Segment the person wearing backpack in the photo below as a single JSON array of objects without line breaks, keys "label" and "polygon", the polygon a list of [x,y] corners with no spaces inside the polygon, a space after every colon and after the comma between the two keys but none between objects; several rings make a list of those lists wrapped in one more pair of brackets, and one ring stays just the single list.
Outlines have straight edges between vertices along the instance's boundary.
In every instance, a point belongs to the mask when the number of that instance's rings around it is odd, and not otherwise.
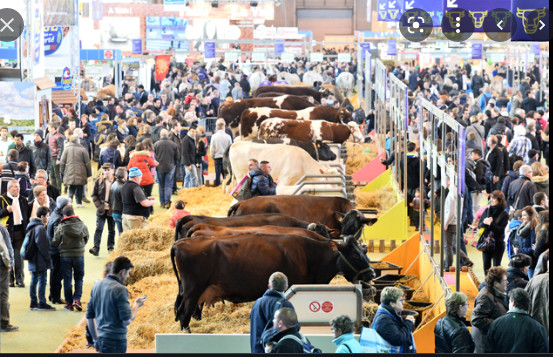
[{"label": "person wearing backpack", "polygon": [[[45,295],[47,282],[47,273],[48,269],[52,269],[52,263],[49,251],[49,243],[45,226],[49,218],[49,208],[40,206],[36,213],[37,217],[31,219],[27,229],[28,248],[25,249],[25,258],[28,262],[28,268],[31,274],[30,293],[30,310],[55,311],[56,309],[47,303]],[[38,288],[38,300],[37,297],[37,286]]]},{"label": "person wearing backpack", "polygon": [[268,288],[262,297],[256,300],[250,313],[250,345],[252,353],[264,353],[262,337],[264,332],[273,328],[273,318],[276,312],[279,308],[284,307],[294,309],[293,305],[285,298],[284,293],[288,287],[288,280],[285,274],[279,272],[275,272],[269,277]]},{"label": "person wearing backpack", "polygon": [[281,308],[275,311],[273,322],[273,328],[278,331],[276,335],[273,336],[269,342],[274,344],[269,353],[304,353],[303,335],[299,332],[297,327],[298,321],[296,312],[291,308]]},{"label": "person wearing backpack", "polygon": [[330,321],[331,329],[334,336],[333,342],[337,347],[335,353],[363,353],[364,351],[360,344],[355,338],[353,334],[355,329],[353,321],[346,315],[341,315],[334,318]]}]

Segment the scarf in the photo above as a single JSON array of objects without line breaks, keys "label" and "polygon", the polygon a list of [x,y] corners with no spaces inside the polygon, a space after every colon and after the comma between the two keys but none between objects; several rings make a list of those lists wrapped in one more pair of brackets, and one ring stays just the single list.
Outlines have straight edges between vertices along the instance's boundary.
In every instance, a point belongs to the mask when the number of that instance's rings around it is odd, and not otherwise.
[{"label": "scarf", "polygon": [[12,199],[12,207],[13,221],[13,225],[21,225],[22,223],[22,215],[20,206],[19,201],[19,196],[15,197],[11,195],[9,191],[8,190],[7,195],[7,196]]}]

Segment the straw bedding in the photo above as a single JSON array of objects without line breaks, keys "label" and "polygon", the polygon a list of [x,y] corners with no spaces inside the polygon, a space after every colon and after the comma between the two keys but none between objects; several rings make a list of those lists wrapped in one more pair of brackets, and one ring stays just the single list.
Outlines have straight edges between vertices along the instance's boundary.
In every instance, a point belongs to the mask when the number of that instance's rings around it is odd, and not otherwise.
[{"label": "straw bedding", "polygon": [[125,232],[120,237],[114,251],[117,255],[125,255],[129,253],[129,251],[142,250],[156,252],[169,249],[174,241],[174,230],[167,227],[156,227],[153,230],[151,227],[143,229],[137,229]]},{"label": "straw bedding", "polygon": [[358,144],[346,142],[346,146],[348,154],[346,162],[346,174],[351,175],[358,171],[371,161],[377,156],[378,151],[377,147],[375,143],[368,143]]},{"label": "straw bedding", "polygon": [[[133,250],[121,253],[130,259],[134,266],[126,283],[129,285],[148,277],[153,277],[164,274],[173,274],[173,270],[170,258],[170,249],[165,249],[161,251]],[[121,254],[114,253],[108,257],[107,262],[112,261]]]},{"label": "straw bedding", "polygon": [[397,194],[392,186],[386,186],[381,189],[371,192],[365,192],[360,189],[356,189],[354,192],[356,197],[357,208],[366,209],[371,208],[375,208],[379,210],[380,214],[382,214],[392,208],[398,202],[397,198]]}]

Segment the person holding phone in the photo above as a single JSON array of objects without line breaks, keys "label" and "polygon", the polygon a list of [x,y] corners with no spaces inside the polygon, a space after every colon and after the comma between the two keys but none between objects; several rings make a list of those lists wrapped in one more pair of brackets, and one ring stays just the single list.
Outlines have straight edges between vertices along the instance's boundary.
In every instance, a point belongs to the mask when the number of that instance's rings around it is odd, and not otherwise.
[{"label": "person holding phone", "polygon": [[113,262],[111,273],[93,286],[90,299],[87,306],[86,317],[89,330],[97,352],[106,353],[126,353],[127,347],[127,326],[136,318],[138,310],[144,303],[146,299],[146,295],[136,299],[132,307],[129,302],[128,291],[124,284],[129,277],[133,265],[127,257],[119,256]]}]

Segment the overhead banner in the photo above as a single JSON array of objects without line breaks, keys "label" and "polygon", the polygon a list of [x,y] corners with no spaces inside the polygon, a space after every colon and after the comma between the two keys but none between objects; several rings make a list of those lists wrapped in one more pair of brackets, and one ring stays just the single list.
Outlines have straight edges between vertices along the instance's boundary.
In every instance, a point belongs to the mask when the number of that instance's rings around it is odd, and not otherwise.
[{"label": "overhead banner", "polygon": [[[486,19],[490,18],[491,20],[496,21],[506,20],[511,15],[508,10],[511,5],[511,0],[496,0],[492,1],[472,0],[442,0],[444,14],[450,10],[450,15],[447,19],[450,23],[451,28],[455,28],[455,20],[457,15],[456,11],[466,10],[459,16],[463,16],[467,11],[469,17],[470,15],[474,29],[465,29],[461,20],[459,30],[462,32],[490,32],[490,26],[488,25],[484,26]],[[492,15],[491,10],[497,9]],[[500,11],[500,9],[505,9],[505,11]],[[498,28],[496,32],[501,32]],[[527,0],[523,0],[526,2],[531,2]]]},{"label": "overhead banner", "polygon": [[139,55],[143,53],[142,48],[142,39],[133,39],[132,42],[132,54],[139,54]]},{"label": "overhead banner", "polygon": [[321,52],[312,52],[310,55],[310,61],[313,62],[322,62],[323,60],[323,53]]},{"label": "overhead banner", "polygon": [[471,59],[482,59],[483,55],[483,48],[482,43],[473,43],[472,46],[471,55]]},{"label": "overhead banner", "polygon": [[392,56],[398,55],[397,54],[397,41],[395,40],[388,40],[387,43],[387,55]]},{"label": "overhead banner", "polygon": [[511,13],[514,14],[517,22],[516,30],[511,39],[513,41],[549,41],[549,0],[534,0],[530,1],[526,0],[511,0]]},{"label": "overhead banner", "polygon": [[349,53],[338,53],[338,57],[337,58],[338,62],[344,62],[348,63],[351,62],[351,54]]},{"label": "overhead banner", "polygon": [[404,12],[415,9],[421,9],[427,12],[432,18],[432,25],[435,27],[441,27],[441,24],[443,16],[443,6],[441,2],[436,0],[404,0],[403,5]]},{"label": "overhead banner", "polygon": [[275,56],[279,56],[284,52],[285,48],[285,46],[283,42],[276,42],[274,46]]},{"label": "overhead banner", "polygon": [[366,51],[370,51],[370,43],[368,42],[362,42],[361,44],[360,42],[361,52],[361,59],[364,60],[366,56]]},{"label": "overhead banner", "polygon": [[285,52],[281,54],[281,60],[285,62],[290,63],[294,61],[294,54],[290,52]]},{"label": "overhead banner", "polygon": [[253,52],[252,53],[252,62],[264,62],[266,59],[265,52],[259,51],[255,51]]},{"label": "overhead banner", "polygon": [[237,51],[225,51],[225,61],[228,62],[236,62],[238,59],[239,52]]},{"label": "overhead banner", "polygon": [[540,56],[541,52],[541,44],[539,43],[532,43],[531,46],[532,53],[536,56]]},{"label": "overhead banner", "polygon": [[75,0],[44,0],[44,26],[76,26],[75,14],[78,13]]},{"label": "overhead banner", "polygon": [[160,82],[163,81],[166,77],[169,71],[170,63],[171,59],[171,55],[160,55],[156,57],[155,67],[156,81]]},{"label": "overhead banner", "polygon": [[215,42],[205,42],[204,47],[204,58],[207,59],[211,59],[216,57],[215,52]]},{"label": "overhead banner", "polygon": [[377,5],[377,20],[382,21],[399,21],[400,18],[403,12],[403,0],[378,0]]}]

